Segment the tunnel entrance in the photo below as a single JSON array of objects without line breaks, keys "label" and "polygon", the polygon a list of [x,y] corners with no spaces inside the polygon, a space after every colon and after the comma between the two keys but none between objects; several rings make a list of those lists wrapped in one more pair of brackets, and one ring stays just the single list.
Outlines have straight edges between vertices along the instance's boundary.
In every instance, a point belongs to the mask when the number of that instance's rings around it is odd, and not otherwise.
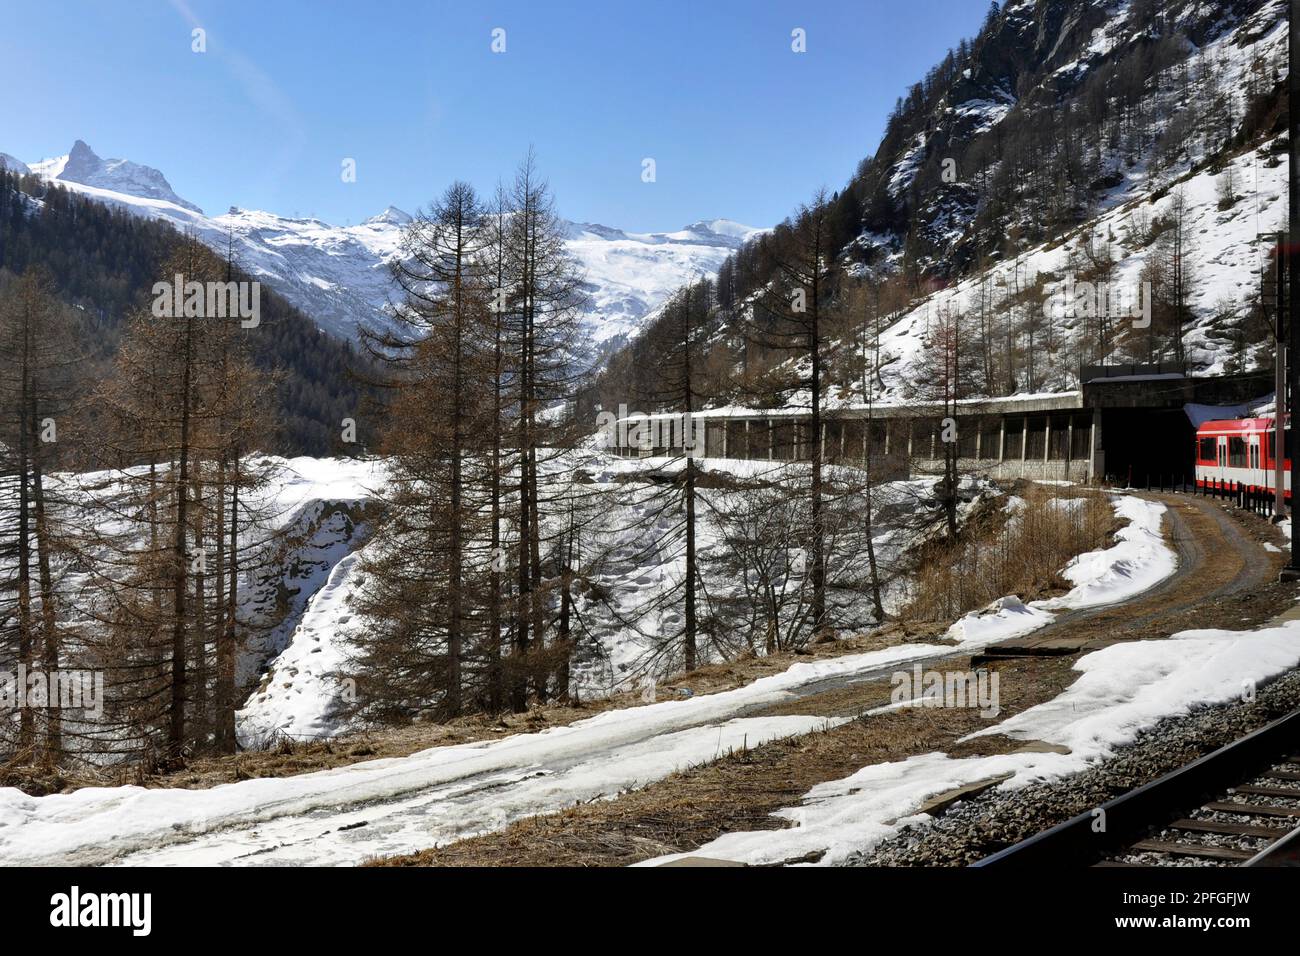
[{"label": "tunnel entrance", "polygon": [[1229,407],[1253,402],[1269,394],[1272,373],[1267,368],[1239,374],[1202,377],[1188,376],[1178,365],[1168,364],[1083,366],[1080,371],[1084,406],[1100,412],[1102,429],[1100,443],[1103,459],[1099,475],[1116,484],[1143,487],[1187,479],[1194,475],[1194,444],[1195,428],[1185,409],[1188,405],[1224,406],[1224,417],[1233,417]]},{"label": "tunnel entrance", "polygon": [[1115,484],[1136,487],[1157,486],[1185,479],[1190,481],[1194,473],[1193,443],[1195,430],[1183,409],[1158,409],[1124,408],[1104,410],[1102,414],[1102,446],[1104,450],[1105,479]]}]

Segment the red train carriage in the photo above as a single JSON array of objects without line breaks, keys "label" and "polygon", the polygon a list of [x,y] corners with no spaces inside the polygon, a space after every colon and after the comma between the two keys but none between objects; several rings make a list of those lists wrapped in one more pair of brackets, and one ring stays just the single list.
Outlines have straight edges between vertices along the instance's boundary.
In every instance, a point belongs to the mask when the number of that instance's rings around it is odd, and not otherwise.
[{"label": "red train carriage", "polygon": [[[1274,456],[1274,420],[1270,417],[1211,421],[1201,424],[1196,435],[1195,461],[1196,483],[1199,490],[1241,486],[1249,492],[1262,491],[1273,492],[1276,460]],[[1290,501],[1290,463],[1292,443],[1290,424],[1284,429],[1286,450],[1283,466],[1283,484],[1286,501]]]}]

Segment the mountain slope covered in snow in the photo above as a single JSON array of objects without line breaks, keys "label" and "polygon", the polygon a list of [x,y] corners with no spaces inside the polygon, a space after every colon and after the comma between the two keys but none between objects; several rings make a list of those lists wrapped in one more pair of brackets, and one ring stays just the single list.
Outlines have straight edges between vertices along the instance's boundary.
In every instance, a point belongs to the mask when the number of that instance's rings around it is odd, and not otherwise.
[{"label": "mountain slope covered in snow", "polygon": [[[126,160],[102,159],[85,143],[78,139],[68,155],[27,164],[0,152],[0,162],[20,172],[31,172],[94,198],[193,233],[208,246],[224,254],[229,244],[238,263],[250,274],[268,283],[330,333],[351,340],[359,325],[380,320],[393,292],[388,265],[400,252],[402,230],[411,216],[392,206],[357,225],[336,226],[317,219],[287,217],[268,212],[231,207],[225,214],[211,216],[176,194],[161,171]],[[760,230],[724,219],[700,221],[672,233],[632,233],[596,224],[569,223],[568,247],[585,275],[588,301],[585,312],[590,341],[600,347],[636,333],[641,321],[687,280],[714,273],[727,255]]]},{"label": "mountain slope covered in snow", "polygon": [[978,37],[960,45],[899,100],[876,154],[860,168],[849,188],[863,225],[845,256],[865,268],[908,259],[910,267],[930,277],[949,280],[1058,236],[1118,204],[1157,190],[1222,150],[1241,148],[1252,134],[1283,131],[1277,111],[1285,69],[1286,4],[1281,0],[1013,0],[988,18]]},{"label": "mountain slope covered in snow", "polygon": [[[1226,0],[1153,4],[1144,0],[1022,0],[1007,4],[972,47],[965,67],[947,84],[929,83],[891,122],[896,137],[917,130],[911,147],[885,142],[860,187],[888,192],[892,216],[872,220],[842,256],[848,272],[870,284],[889,274],[925,276],[909,306],[895,312],[880,342],[883,393],[894,398],[915,395],[943,334],[956,336],[969,360],[986,368],[957,385],[971,395],[1074,388],[1081,364],[1172,360],[1199,374],[1223,374],[1271,364],[1261,292],[1269,280],[1271,232],[1285,227],[1288,196],[1283,80],[1286,68],[1286,16],[1281,0]],[[1080,282],[1134,302],[1145,296],[1149,310],[1141,318],[1061,305]],[[943,163],[953,157],[958,182],[944,182]],[[863,400],[858,384],[841,393]]]},{"label": "mountain slope covered in snow", "polygon": [[[1289,176],[1287,126],[1287,4],[1280,0],[1011,0],[992,8],[977,37],[962,41],[900,97],[877,150],[821,208],[823,240],[835,253],[824,302],[836,329],[825,346],[824,401],[847,402],[918,399],[946,380],[944,348],[961,356],[950,383],[959,399],[1073,389],[1083,365],[1169,362],[1197,375],[1250,371],[1271,366],[1269,294],[1274,279],[1272,235],[1286,224]],[[715,403],[810,405],[808,357],[754,347],[752,330],[790,290],[788,264],[801,256],[797,226],[792,219],[750,242],[720,267],[707,356],[698,367],[724,369],[699,387]],[[620,374],[598,397],[608,406],[650,389],[639,380],[637,346],[655,337],[650,331],[607,363]],[[734,384],[736,368],[752,380],[744,391]]]}]

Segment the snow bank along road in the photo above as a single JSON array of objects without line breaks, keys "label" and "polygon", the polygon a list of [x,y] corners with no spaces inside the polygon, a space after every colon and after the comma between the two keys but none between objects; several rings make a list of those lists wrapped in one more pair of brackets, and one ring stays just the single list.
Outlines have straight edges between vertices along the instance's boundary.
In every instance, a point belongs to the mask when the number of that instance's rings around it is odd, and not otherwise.
[{"label": "snow bank along road", "polygon": [[[1024,636],[1014,635],[983,652],[985,659],[1024,653],[1067,653],[1097,649],[1120,640],[1162,637],[1179,630],[1208,624],[1207,612],[1239,595],[1256,592],[1268,582],[1275,581],[1282,559],[1244,531],[1219,502],[1193,495],[1159,495],[1165,504],[1165,535],[1174,547],[1176,567],[1173,573],[1163,574],[1127,601],[1104,601],[1082,606],[1075,601],[1049,624]],[[1120,574],[1140,573],[1152,579],[1153,564],[1141,555],[1127,565],[1115,564]],[[1225,626],[1236,625],[1241,619],[1227,608],[1216,614]],[[1125,498],[1116,509],[1124,517],[1125,502],[1139,499]],[[1071,567],[1096,559],[1082,555]],[[1132,535],[1132,525],[1119,536]]]},{"label": "snow bank along road", "polygon": [[1119,497],[1115,508],[1129,523],[1114,546],[1076,559],[1065,572],[1075,587],[1064,597],[1026,605],[1012,599],[958,622],[949,633],[957,645],[915,644],[805,663],[731,691],[613,711],[565,727],[470,745],[436,748],[402,758],[372,761],[312,774],[244,781],[203,790],[94,787],[36,799],[11,788],[0,789],[0,860],[8,864],[355,864],[373,856],[406,852],[504,827],[514,820],[644,785],[691,764],[709,760],[729,750],[812,731],[832,721],[820,716],[755,716],[772,707],[851,683],[882,679],[904,664],[968,654],[993,642],[1046,626],[1058,612],[1125,601],[1174,573],[1176,561],[1159,534],[1165,505],[1132,497]]}]

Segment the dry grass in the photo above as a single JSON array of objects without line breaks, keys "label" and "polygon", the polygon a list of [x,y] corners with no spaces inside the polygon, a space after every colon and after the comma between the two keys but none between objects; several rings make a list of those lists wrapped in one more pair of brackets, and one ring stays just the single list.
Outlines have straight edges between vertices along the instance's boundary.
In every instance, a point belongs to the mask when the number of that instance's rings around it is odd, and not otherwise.
[{"label": "dry grass", "polygon": [[42,755],[25,748],[14,753],[5,761],[0,762],[0,787],[13,787],[33,796],[40,796],[92,786],[108,786],[116,782],[114,778],[92,767],[74,769],[55,765],[42,759]]},{"label": "dry grass", "polygon": [[1076,555],[1106,546],[1118,525],[1112,508],[1105,495],[1091,491],[1026,484],[1017,491],[1024,505],[1017,510],[987,509],[968,524],[956,542],[942,541],[929,545],[913,581],[909,602],[900,617],[913,622],[950,620],[982,607],[1004,595],[1018,595],[1023,601],[1048,596],[1067,588],[1059,573]]}]

